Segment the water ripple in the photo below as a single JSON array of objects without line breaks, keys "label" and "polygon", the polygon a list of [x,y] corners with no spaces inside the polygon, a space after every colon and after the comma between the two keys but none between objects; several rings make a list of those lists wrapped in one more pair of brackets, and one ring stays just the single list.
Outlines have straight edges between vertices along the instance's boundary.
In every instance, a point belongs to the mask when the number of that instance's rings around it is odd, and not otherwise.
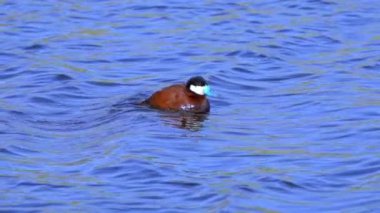
[{"label": "water ripple", "polygon": [[[184,3],[179,1],[154,3],[148,2],[103,0],[87,2],[62,1],[53,3],[48,1],[5,1],[0,3],[2,50],[0,54],[0,170],[1,212],[106,212],[110,211],[153,212],[284,212],[331,211],[378,212],[379,164],[379,81],[379,1],[336,1],[314,0],[304,1],[218,2],[196,1]],[[209,97],[211,108],[210,114],[196,114],[164,112],[138,104],[153,92],[172,84],[183,83],[194,75],[203,75],[208,81],[215,96]]]}]

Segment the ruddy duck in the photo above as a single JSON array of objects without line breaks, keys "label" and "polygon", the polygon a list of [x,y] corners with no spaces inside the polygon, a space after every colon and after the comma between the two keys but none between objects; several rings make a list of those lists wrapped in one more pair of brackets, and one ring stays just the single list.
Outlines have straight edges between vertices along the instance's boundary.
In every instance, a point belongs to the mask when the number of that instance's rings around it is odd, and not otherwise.
[{"label": "ruddy duck", "polygon": [[156,92],[152,95],[146,100],[143,102],[155,108],[164,110],[183,111],[202,113],[209,112],[210,110],[210,104],[206,96],[210,94],[210,87],[204,78],[199,76],[197,76],[189,79],[186,84],[178,84],[166,87],[161,90]]}]

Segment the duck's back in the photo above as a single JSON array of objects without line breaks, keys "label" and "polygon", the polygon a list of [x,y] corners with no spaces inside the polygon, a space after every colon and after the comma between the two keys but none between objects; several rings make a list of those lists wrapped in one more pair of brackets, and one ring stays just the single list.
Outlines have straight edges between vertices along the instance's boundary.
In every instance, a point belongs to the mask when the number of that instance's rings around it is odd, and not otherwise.
[{"label": "duck's back", "polygon": [[185,85],[177,84],[178,85],[173,85],[162,89],[162,90],[156,92],[149,98],[145,102],[151,106],[155,108],[166,110],[179,110],[199,112],[208,112],[210,107],[208,100],[203,97],[199,97],[191,96],[186,90]]}]

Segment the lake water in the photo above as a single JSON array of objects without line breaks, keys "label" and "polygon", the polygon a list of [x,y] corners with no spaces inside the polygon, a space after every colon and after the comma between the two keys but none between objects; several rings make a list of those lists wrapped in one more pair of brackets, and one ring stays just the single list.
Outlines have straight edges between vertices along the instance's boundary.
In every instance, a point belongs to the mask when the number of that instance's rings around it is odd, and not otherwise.
[{"label": "lake water", "polygon": [[[278,212],[380,212],[380,0],[345,1],[330,0],[200,1],[124,1],[110,0],[20,1],[2,0],[0,6],[0,212]],[[203,116],[158,111],[137,104],[155,91],[171,84],[184,82],[194,75],[202,75],[207,79],[216,95],[210,98],[212,112]]]}]

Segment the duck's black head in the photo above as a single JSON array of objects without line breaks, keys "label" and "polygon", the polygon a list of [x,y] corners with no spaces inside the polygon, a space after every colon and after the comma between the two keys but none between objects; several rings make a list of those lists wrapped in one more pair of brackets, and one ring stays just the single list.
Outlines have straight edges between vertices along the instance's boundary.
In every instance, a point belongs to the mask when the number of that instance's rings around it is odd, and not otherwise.
[{"label": "duck's black head", "polygon": [[190,78],[187,82],[186,85],[187,90],[198,95],[204,96],[205,95],[209,95],[210,93],[210,88],[207,82],[204,78],[200,76]]}]

